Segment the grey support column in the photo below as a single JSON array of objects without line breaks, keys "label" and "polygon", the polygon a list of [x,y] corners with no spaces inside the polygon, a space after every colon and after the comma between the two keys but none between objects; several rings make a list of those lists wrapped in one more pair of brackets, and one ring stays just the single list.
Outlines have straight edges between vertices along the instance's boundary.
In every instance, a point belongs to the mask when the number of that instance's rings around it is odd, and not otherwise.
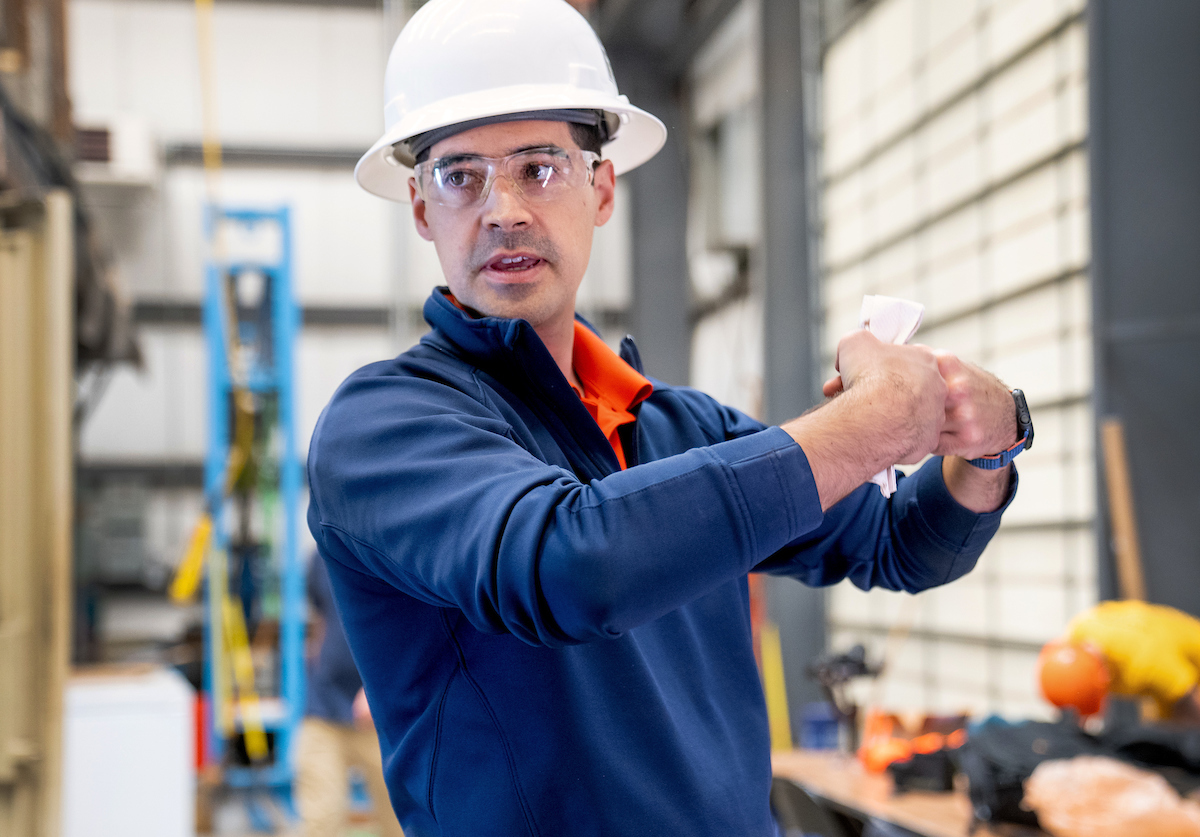
[{"label": "grey support column", "polygon": [[653,54],[644,50],[632,51],[612,50],[610,57],[619,88],[636,105],[656,115],[668,126],[667,145],[650,161],[627,175],[631,200],[632,304],[628,329],[637,342],[648,374],[671,384],[689,383],[690,329],[688,318],[689,294],[685,241],[688,183],[686,155],[687,131],[676,91],[677,81],[671,73],[665,73]]},{"label": "grey support column", "polygon": [[[1196,143],[1200,127],[1200,4],[1186,0],[1093,0],[1089,4],[1089,133],[1096,418],[1115,416],[1124,421],[1148,599],[1200,615],[1200,563],[1196,559],[1200,533],[1200,421],[1200,280],[1200,159]],[[1101,596],[1116,596],[1102,468],[1097,467]]]},{"label": "grey support column", "polygon": [[[805,0],[761,0],[763,135],[763,255],[765,338],[765,409],[767,422],[778,423],[801,414],[820,398],[817,374],[819,310],[816,293],[818,280],[810,218],[810,174],[806,83],[814,83],[820,36],[808,18],[812,5]],[[793,733],[798,734],[802,704],[821,698],[815,683],[804,674],[806,666],[825,646],[825,594],[788,579],[773,579],[769,587],[769,614],[780,628]]]}]

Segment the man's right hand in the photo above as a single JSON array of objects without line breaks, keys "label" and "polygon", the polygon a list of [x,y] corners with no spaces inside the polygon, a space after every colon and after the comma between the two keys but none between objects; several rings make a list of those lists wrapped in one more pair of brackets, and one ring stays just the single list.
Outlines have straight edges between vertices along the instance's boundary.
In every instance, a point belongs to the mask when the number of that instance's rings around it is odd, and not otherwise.
[{"label": "man's right hand", "polygon": [[923,345],[896,345],[882,342],[865,329],[848,333],[839,343],[836,364],[844,391],[857,386],[869,390],[871,408],[876,411],[881,431],[889,435],[897,446],[891,460],[881,467],[897,463],[908,464],[918,462],[937,447],[945,417],[946,383],[941,373],[936,352]]},{"label": "man's right hand", "polygon": [[947,391],[935,353],[926,346],[885,344],[863,329],[846,335],[839,343],[836,366],[840,374],[823,386],[826,396],[839,395],[821,407],[781,426],[805,449],[824,509],[829,508],[872,476],[892,464],[917,462],[936,448],[945,418]]}]

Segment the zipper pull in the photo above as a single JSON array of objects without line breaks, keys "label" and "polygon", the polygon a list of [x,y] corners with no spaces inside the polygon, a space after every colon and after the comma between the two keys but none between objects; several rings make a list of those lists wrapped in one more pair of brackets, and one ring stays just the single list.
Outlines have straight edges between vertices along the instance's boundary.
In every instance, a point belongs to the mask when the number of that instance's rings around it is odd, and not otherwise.
[{"label": "zipper pull", "polygon": [[627,334],[621,341],[619,347],[619,357],[639,373],[644,375],[644,371],[639,351],[632,336]]}]

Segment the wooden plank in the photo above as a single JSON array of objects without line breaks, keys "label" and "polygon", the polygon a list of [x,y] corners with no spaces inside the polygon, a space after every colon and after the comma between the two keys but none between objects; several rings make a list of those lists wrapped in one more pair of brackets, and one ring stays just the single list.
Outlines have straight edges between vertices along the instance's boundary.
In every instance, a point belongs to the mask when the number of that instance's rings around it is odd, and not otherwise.
[{"label": "wooden plank", "polygon": [[1146,594],[1133,499],[1133,493],[1123,424],[1119,419],[1109,418],[1102,422],[1101,433],[1113,544],[1116,560],[1119,591],[1123,599],[1145,600]]},{"label": "wooden plank", "polygon": [[[983,826],[971,831],[971,807],[967,795],[960,791],[941,793],[912,791],[897,795],[889,775],[868,773],[855,758],[838,752],[794,750],[772,755],[773,775],[793,780],[812,795],[868,818],[877,818],[913,831],[925,837],[1001,837],[1002,832]],[[1025,834],[1046,836],[1043,831],[1029,830]]]},{"label": "wooden plank", "polygon": [[56,190],[47,195],[40,305],[40,420],[42,461],[40,466],[42,507],[39,511],[44,594],[42,620],[44,690],[42,694],[40,827],[42,836],[53,837],[61,832],[64,696],[70,661],[72,622],[74,487],[73,483],[74,337],[74,228],[72,199],[65,190]]},{"label": "wooden plank", "polygon": [[33,678],[29,653],[34,560],[33,491],[31,485],[34,468],[32,453],[33,417],[29,410],[33,386],[33,370],[30,358],[36,239],[31,230],[21,229],[0,234],[0,707],[0,783],[17,784],[23,776],[21,752],[27,751],[33,698],[28,690]]}]

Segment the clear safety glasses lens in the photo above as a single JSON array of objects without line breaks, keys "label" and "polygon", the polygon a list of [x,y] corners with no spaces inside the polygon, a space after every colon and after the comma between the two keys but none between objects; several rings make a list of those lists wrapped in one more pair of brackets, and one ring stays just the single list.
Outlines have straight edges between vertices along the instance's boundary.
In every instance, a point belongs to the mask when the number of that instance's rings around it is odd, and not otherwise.
[{"label": "clear safety glasses lens", "polygon": [[548,148],[525,151],[501,158],[460,155],[442,157],[420,163],[415,168],[420,194],[425,201],[453,208],[465,208],[477,205],[485,201],[497,176],[504,174],[526,200],[553,201],[590,182],[593,169],[601,157],[594,152]]}]

